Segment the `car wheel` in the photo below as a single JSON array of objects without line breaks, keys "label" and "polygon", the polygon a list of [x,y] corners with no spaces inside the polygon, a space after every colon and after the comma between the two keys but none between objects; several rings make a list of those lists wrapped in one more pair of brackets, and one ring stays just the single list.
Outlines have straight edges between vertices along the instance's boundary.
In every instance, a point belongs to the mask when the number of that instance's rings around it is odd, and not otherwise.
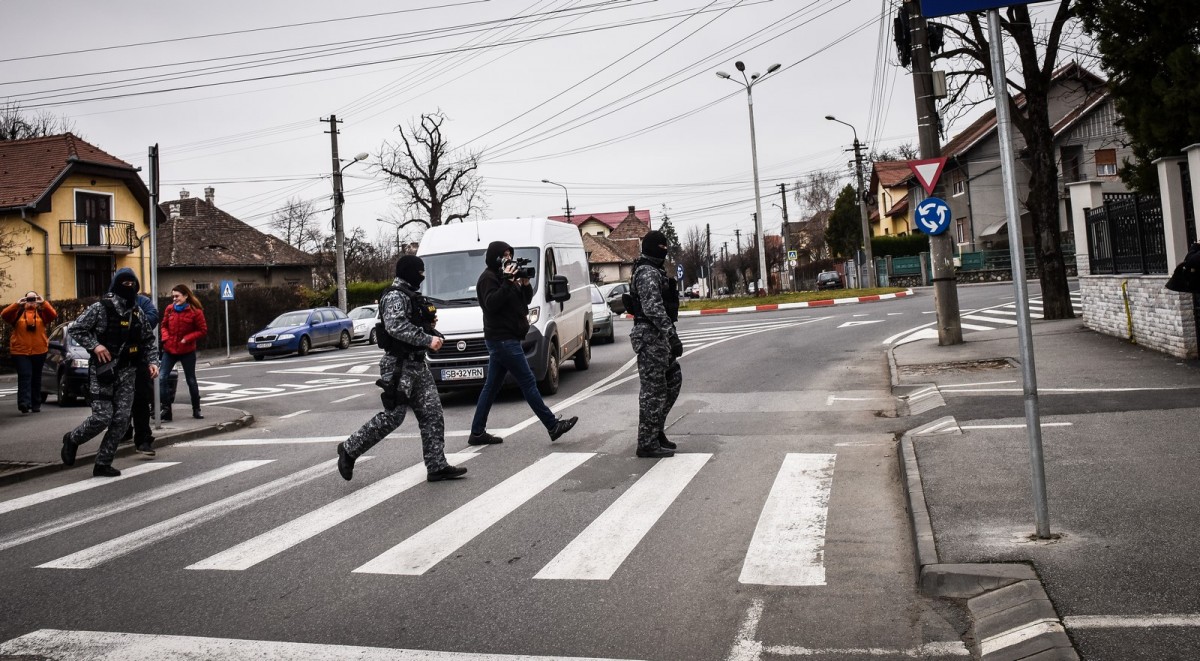
[{"label": "car wheel", "polygon": [[538,388],[541,394],[547,396],[556,394],[559,387],[559,366],[558,347],[556,343],[552,343],[549,347],[546,372],[542,381],[538,383]]},{"label": "car wheel", "polygon": [[311,347],[311,343],[308,336],[302,336],[300,341],[298,350],[297,352],[299,356],[304,356],[308,354]]},{"label": "car wheel", "polygon": [[369,334],[368,339],[368,344],[373,345],[377,344],[377,329],[372,328]]},{"label": "car wheel", "polygon": [[344,350],[349,348],[351,344],[351,337],[349,331],[342,331],[340,341],[338,345],[338,349]]},{"label": "car wheel", "polygon": [[253,355],[253,359],[256,361],[260,361],[264,360],[265,356],[263,355]]},{"label": "car wheel", "polygon": [[574,356],[574,362],[576,370],[581,371],[585,371],[590,367],[591,355],[591,340],[585,337],[583,345]]},{"label": "car wheel", "polygon": [[73,404],[76,398],[69,394],[66,379],[66,375],[63,374],[59,376],[57,384],[57,402],[59,406],[67,406]]}]

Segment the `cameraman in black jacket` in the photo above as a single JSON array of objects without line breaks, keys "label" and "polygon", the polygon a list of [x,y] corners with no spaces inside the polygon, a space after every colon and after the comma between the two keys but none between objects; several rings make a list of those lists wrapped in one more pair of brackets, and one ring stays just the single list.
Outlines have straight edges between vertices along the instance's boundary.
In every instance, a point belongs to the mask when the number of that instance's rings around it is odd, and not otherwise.
[{"label": "cameraman in black jacket", "polygon": [[485,256],[486,267],[477,281],[476,293],[482,310],[485,342],[489,355],[489,364],[484,386],[479,396],[468,440],[469,445],[483,445],[501,443],[503,439],[486,432],[486,426],[491,407],[500,390],[507,375],[512,374],[530,407],[546,427],[552,442],[575,426],[578,418],[557,418],[545,403],[536,387],[536,380],[523,352],[522,343],[529,329],[528,308],[533,298],[533,290],[526,275],[519,272],[517,263],[513,259],[513,248],[506,243],[497,241],[489,244]]}]

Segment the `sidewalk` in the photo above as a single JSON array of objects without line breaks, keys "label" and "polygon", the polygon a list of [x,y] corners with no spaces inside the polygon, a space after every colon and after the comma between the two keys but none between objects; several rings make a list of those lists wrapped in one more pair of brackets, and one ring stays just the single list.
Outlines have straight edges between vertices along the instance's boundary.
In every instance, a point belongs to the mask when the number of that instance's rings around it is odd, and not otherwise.
[{"label": "sidewalk", "polygon": [[973,621],[976,651],[984,659],[1072,659],[1077,651],[1086,659],[1186,658],[1198,635],[1196,612],[1200,610],[1200,546],[1194,533],[1200,502],[1194,484],[1200,469],[1200,450],[1195,431],[1200,414],[1200,366],[1090,331],[1076,319],[1033,323],[1033,352],[1036,365],[1051,541],[1037,540],[1029,448],[1015,328],[967,334],[963,345],[941,347],[927,339],[891,349],[893,391],[911,408],[912,424],[902,441],[901,463],[906,477],[922,587],[930,595],[966,599]]},{"label": "sidewalk", "polygon": [[[90,414],[90,407],[83,405],[60,407],[55,404],[53,395],[38,414],[19,415],[15,394],[0,397],[0,423],[5,431],[0,438],[0,485],[6,484],[54,471],[67,469],[62,463],[59,456],[62,436],[83,421]],[[161,429],[154,430],[155,448],[161,448],[172,443],[214,435],[253,424],[254,417],[243,410],[220,406],[204,406],[202,410],[205,418],[201,420],[193,419],[188,409],[176,406],[174,421],[164,423]],[[98,435],[80,447],[74,468],[90,468],[102,436]],[[131,441],[119,445],[116,466],[121,467],[121,457],[133,454],[133,445]]]}]

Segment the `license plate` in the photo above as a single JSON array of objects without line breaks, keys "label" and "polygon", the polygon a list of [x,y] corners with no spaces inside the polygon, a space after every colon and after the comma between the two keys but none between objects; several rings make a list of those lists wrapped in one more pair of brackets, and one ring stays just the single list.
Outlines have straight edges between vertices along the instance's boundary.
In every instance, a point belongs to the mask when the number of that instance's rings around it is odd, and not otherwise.
[{"label": "license plate", "polygon": [[441,372],[443,381],[463,380],[472,379],[482,379],[485,377],[484,368],[479,367],[467,368],[443,369]]},{"label": "license plate", "polygon": [[256,344],[256,348],[269,348],[273,345],[272,344],[271,342],[260,342]]}]

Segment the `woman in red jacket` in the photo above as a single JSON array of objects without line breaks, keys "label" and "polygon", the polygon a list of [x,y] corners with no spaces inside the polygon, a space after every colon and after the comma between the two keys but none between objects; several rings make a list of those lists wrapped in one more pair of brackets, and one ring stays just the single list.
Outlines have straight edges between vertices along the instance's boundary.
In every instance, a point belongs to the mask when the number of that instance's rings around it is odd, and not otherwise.
[{"label": "woman in red jacket", "polygon": [[18,372],[18,408],[22,415],[30,411],[35,413],[40,412],[42,400],[41,390],[42,370],[48,351],[47,327],[57,318],[57,313],[48,301],[44,301],[36,291],[29,291],[22,298],[0,311],[0,318],[14,326],[9,339],[9,350]]},{"label": "woman in red jacket", "polygon": [[162,361],[159,378],[160,398],[162,408],[161,419],[167,421],[172,420],[171,405],[173,401],[169,392],[169,375],[177,362],[181,364],[189,391],[194,418],[201,419],[200,398],[195,372],[197,342],[207,335],[207,325],[200,302],[186,285],[180,284],[171,289],[172,304],[167,306],[160,325],[162,353]]}]

